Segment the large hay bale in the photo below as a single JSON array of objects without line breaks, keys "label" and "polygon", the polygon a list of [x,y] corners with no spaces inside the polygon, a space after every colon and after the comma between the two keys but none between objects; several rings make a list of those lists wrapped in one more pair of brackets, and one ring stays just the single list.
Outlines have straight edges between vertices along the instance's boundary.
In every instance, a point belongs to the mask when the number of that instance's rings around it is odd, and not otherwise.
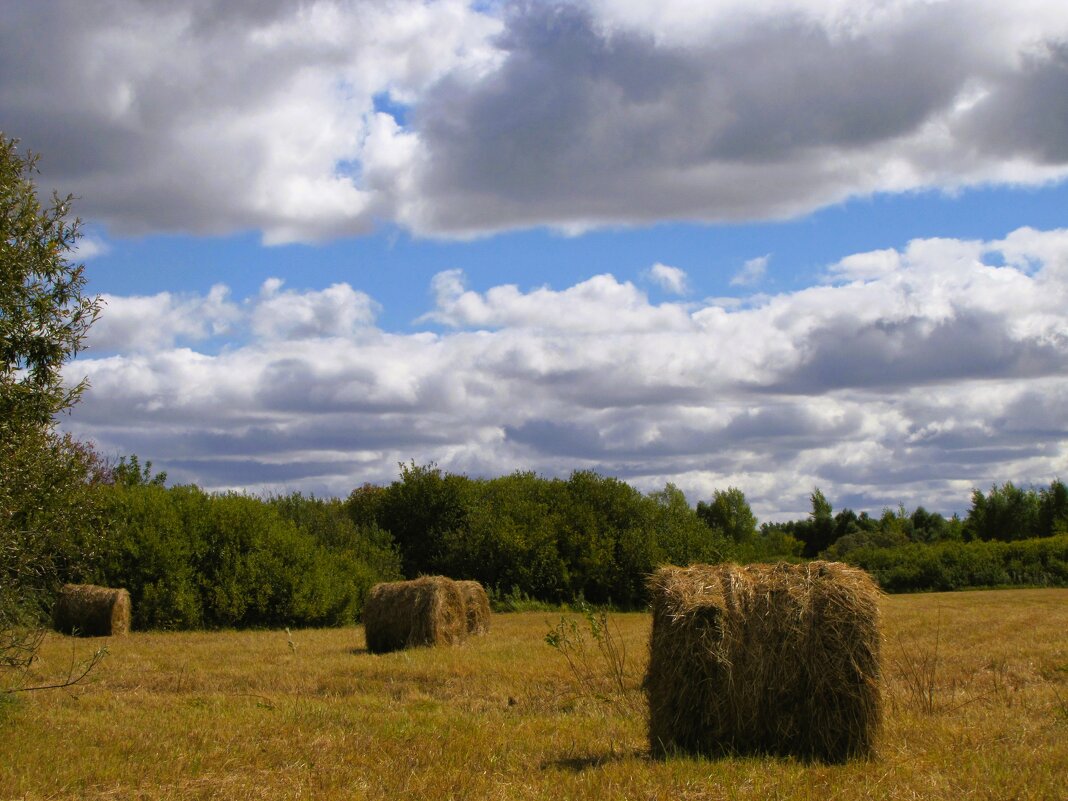
[{"label": "large hay bale", "polygon": [[430,576],[408,581],[380,583],[373,586],[365,602],[363,617],[367,647],[372,653],[382,653],[411,647],[456,644],[467,637],[467,618],[463,594],[456,581],[440,576]]},{"label": "large hay bale", "polygon": [[489,631],[491,611],[488,595],[482,585],[478,581],[466,580],[457,582],[463,596],[466,615],[467,631],[469,635],[484,635]]},{"label": "large hay bale", "polygon": [[704,565],[660,568],[650,579],[653,619],[650,660],[644,685],[649,704],[649,737],[653,753],[661,756],[674,750],[703,754],[768,753],[834,762],[871,755],[882,720],[880,676],[879,590],[866,572],[838,563],[814,562],[802,565]]},{"label": "large hay bale", "polygon": [[130,631],[131,619],[131,602],[128,590],[89,585],[66,584],[62,588],[53,609],[53,625],[57,631],[85,636],[108,636],[125,635]]}]

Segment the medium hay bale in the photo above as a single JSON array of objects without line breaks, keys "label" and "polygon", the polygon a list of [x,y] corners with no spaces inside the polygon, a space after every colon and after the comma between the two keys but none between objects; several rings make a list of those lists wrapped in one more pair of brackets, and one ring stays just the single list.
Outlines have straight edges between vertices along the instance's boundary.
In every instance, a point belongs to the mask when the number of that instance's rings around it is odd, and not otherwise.
[{"label": "medium hay bale", "polygon": [[128,590],[89,585],[66,584],[62,588],[53,609],[53,625],[57,631],[85,636],[115,636],[128,634],[131,626],[131,602]]},{"label": "medium hay bale", "polygon": [[457,581],[463,596],[466,615],[467,631],[469,635],[483,635],[489,632],[490,625],[491,609],[488,595],[483,587],[479,582],[471,580]]},{"label": "medium hay bale", "polygon": [[432,646],[459,643],[467,637],[467,618],[463,594],[456,581],[442,576],[428,576],[409,581],[379,583],[372,587],[364,605],[363,618],[367,648],[371,653],[381,653],[419,646]]},{"label": "medium hay bale", "polygon": [[770,753],[833,762],[872,755],[882,720],[880,676],[879,590],[865,571],[837,563],[814,562],[802,565],[703,565],[661,568],[649,579],[653,616],[650,660],[644,684],[649,706],[649,735],[652,752],[660,756],[675,750],[701,754]]}]

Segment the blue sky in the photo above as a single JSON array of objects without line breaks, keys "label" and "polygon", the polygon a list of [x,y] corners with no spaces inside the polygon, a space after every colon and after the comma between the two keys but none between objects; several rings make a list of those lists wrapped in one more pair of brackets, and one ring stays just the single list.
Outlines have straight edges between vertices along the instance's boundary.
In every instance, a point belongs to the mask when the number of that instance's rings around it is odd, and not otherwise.
[{"label": "blue sky", "polygon": [[645,275],[652,265],[663,262],[687,271],[695,297],[739,295],[738,285],[730,285],[747,261],[768,256],[766,274],[758,289],[771,292],[791,291],[818,282],[826,266],[853,253],[904,246],[913,238],[997,239],[1024,225],[1048,230],[1063,226],[1068,216],[1068,183],[1041,187],[979,187],[952,194],[934,190],[851,200],[786,221],[721,224],[663,223],[633,228],[620,227],[574,236],[543,230],[513,232],[462,242],[418,238],[396,228],[362,237],[322,243],[263,246],[256,231],[217,237],[155,235],[109,240],[106,254],[93,258],[89,276],[93,291],[117,294],[152,294],[163,291],[204,293],[222,280],[240,297],[255,293],[266,278],[281,276],[296,288],[320,289],[342,279],[371,295],[384,306],[379,323],[389,330],[406,330],[431,306],[430,280],[441,270],[463,268],[471,288],[482,291],[505,282],[529,289],[546,284],[560,289],[604,272],[643,285],[655,298],[665,294]]},{"label": "blue sky", "polygon": [[102,9],[54,0],[12,6],[0,22],[0,130],[42,154],[40,185],[76,194],[87,232],[79,257],[108,307],[69,375],[90,377],[92,389],[64,425],[111,455],[137,453],[179,480],[218,489],[343,495],[365,481],[388,482],[409,458],[478,476],[528,469],[554,476],[589,467],[652,490],[674,482],[695,502],[728,485],[742,488],[762,520],[804,514],[816,485],[839,507],[925,506],[942,512],[966,511],[970,489],[1008,480],[1039,483],[1068,474],[1068,15],[1059,2],[746,2],[583,0],[539,3],[393,2],[228,3],[190,0],[159,6],[116,0]]}]

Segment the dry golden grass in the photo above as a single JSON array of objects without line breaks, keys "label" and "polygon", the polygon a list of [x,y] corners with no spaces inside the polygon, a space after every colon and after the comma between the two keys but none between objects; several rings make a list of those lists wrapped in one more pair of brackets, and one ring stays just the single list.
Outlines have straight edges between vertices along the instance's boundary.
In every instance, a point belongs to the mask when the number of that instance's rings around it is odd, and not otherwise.
[{"label": "dry golden grass", "polygon": [[[498,615],[491,634],[452,648],[420,649],[377,656],[366,653],[360,629],[236,633],[136,634],[110,642],[110,655],[76,696],[61,692],[28,694],[0,707],[0,798],[13,799],[588,799],[1063,799],[1068,757],[1068,590],[1034,590],[903,596],[883,599],[887,717],[878,759],[834,766],[809,765],[790,759],[754,758],[651,760],[643,721],[591,700],[577,697],[567,665],[542,639],[553,621],[544,613]],[[649,616],[617,615],[635,683],[645,667]],[[55,635],[44,644],[42,675],[65,673],[72,648],[85,655],[99,644]]]}]

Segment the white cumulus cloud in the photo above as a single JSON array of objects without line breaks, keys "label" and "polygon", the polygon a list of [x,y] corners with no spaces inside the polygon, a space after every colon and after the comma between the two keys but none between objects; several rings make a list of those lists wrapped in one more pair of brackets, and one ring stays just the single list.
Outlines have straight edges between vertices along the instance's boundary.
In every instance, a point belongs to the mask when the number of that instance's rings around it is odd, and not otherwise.
[{"label": "white cumulus cloud", "polygon": [[760,282],[766,274],[768,264],[770,260],[770,254],[753,258],[746,261],[741,269],[731,278],[730,285],[735,286],[752,286]]},{"label": "white cumulus cloud", "polygon": [[251,315],[252,331],[265,340],[319,338],[352,336],[361,330],[373,325],[378,306],[368,295],[354,290],[346,283],[336,283],[324,290],[301,292],[281,289],[283,283],[278,279],[270,279],[264,283]]},{"label": "white cumulus cloud", "polygon": [[656,262],[648,271],[649,278],[667,292],[678,295],[686,295],[689,291],[688,277],[685,271],[679,268]]},{"label": "white cumulus cloud", "polygon": [[229,287],[219,284],[212,287],[207,295],[163,293],[147,296],[128,296],[102,295],[103,311],[100,318],[90,331],[87,343],[92,350],[155,351],[173,347],[177,341],[198,342],[214,336],[226,333],[241,319],[241,312],[229,298]]},{"label": "white cumulus cloud", "polygon": [[581,333],[616,333],[626,331],[669,331],[675,329],[690,329],[693,325],[685,311],[673,304],[652,305],[645,294],[629,282],[620,283],[612,275],[599,275],[563,290],[541,287],[525,293],[514,285],[496,286],[482,294],[465,289],[463,271],[449,270],[435,276],[433,284],[437,308],[423,317],[456,328],[490,328],[535,329]]},{"label": "white cumulus cloud", "polygon": [[73,261],[87,261],[102,255],[107,254],[110,250],[110,246],[103,238],[93,235],[84,235],[79,238],[70,251],[69,258]]}]

